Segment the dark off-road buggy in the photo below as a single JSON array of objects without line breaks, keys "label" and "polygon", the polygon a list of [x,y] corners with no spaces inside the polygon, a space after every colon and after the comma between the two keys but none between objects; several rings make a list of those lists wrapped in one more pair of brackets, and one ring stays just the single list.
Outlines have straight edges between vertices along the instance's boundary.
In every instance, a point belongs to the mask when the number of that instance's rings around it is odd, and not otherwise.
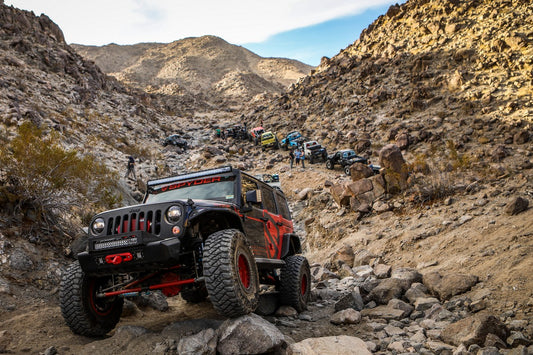
[{"label": "dark off-road buggy", "polygon": [[310,274],[308,262],[301,254],[300,240],[294,233],[289,209],[283,192],[247,174],[230,167],[222,167],[148,182],[148,189],[143,204],[103,212],[94,217],[89,227],[88,250],[78,254],[78,259],[64,271],[60,288],[60,302],[62,314],[73,333],[89,336],[102,336],[114,328],[120,318],[125,297],[134,297],[142,293],[160,289],[166,296],[180,295],[188,302],[196,303],[208,298],[219,313],[234,318],[254,311],[266,313],[275,311],[277,302],[291,306],[300,311],[305,310],[310,294]]},{"label": "dark off-road buggy", "polygon": [[179,135],[175,134],[167,137],[163,140],[162,144],[163,146],[172,145],[181,148],[185,150],[188,148],[188,144],[187,140],[183,139]]},{"label": "dark off-road buggy", "polygon": [[346,175],[350,175],[350,167],[353,163],[357,162],[365,164],[368,164],[368,160],[365,158],[357,155],[354,150],[348,149],[338,151],[333,154],[329,155],[326,160],[326,169],[334,169],[335,165],[341,165]]}]

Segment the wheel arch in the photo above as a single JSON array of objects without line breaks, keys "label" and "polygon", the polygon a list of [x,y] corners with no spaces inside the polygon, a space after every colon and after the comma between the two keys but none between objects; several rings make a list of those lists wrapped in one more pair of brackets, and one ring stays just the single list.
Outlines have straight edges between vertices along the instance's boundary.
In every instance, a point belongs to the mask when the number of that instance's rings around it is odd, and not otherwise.
[{"label": "wheel arch", "polygon": [[244,227],[241,218],[235,213],[231,211],[210,210],[200,213],[190,220],[191,227],[192,226],[198,225],[199,231],[205,239],[206,238],[213,233],[225,229],[236,229],[244,233]]},{"label": "wheel arch", "polygon": [[299,238],[296,234],[289,233],[291,234],[286,234],[284,235],[282,243],[281,258],[284,258],[288,256],[298,254],[302,252],[301,243],[301,242]]}]

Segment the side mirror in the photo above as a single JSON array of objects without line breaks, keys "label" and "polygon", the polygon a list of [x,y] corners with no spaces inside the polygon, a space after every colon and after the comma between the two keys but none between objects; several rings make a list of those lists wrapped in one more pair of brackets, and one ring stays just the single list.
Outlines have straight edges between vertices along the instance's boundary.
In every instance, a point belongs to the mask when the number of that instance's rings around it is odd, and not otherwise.
[{"label": "side mirror", "polygon": [[259,204],[262,202],[262,198],[261,191],[259,190],[252,190],[246,192],[246,204]]}]

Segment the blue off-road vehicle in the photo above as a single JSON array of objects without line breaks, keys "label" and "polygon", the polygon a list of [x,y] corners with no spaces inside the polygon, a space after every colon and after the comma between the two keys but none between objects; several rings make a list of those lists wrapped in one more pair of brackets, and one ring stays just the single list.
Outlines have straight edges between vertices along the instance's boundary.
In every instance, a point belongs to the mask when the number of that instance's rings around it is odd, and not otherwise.
[{"label": "blue off-road vehicle", "polygon": [[241,171],[228,166],[150,181],[142,204],[106,211],[95,216],[90,224],[87,250],[77,255],[78,260],[72,263],[63,274],[60,290],[60,302],[63,318],[74,333],[89,336],[102,336],[114,328],[120,318],[125,297],[134,297],[144,292],[159,290],[168,297],[180,294],[188,302],[199,302],[208,298],[219,313],[229,317],[235,317],[255,311],[262,298],[292,306],[299,311],[305,310],[310,294],[310,276],[309,265],[305,257],[300,255],[302,250],[299,238],[294,232],[290,211],[283,192]]},{"label": "blue off-road vehicle", "polygon": [[284,150],[294,149],[296,148],[303,143],[306,139],[306,138],[301,135],[299,131],[293,131],[289,133],[280,141],[280,145]]}]

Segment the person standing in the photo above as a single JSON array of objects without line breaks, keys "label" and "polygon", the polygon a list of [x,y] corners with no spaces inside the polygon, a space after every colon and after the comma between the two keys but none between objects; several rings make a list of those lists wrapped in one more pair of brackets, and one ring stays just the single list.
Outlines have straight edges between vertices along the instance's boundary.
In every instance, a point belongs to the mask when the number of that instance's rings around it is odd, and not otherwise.
[{"label": "person standing", "polygon": [[300,159],[301,160],[302,168],[305,168],[305,152],[302,148]]},{"label": "person standing", "polygon": [[297,147],[294,153],[295,157],[295,162],[296,166],[298,166],[300,162],[301,153],[300,152],[298,148]]},{"label": "person standing", "polygon": [[292,170],[293,166],[293,165],[295,157],[294,153],[291,149],[289,153],[290,167]]},{"label": "person standing", "polygon": [[135,160],[133,156],[129,156],[127,166],[127,171],[124,177],[124,178],[128,178],[130,174],[133,174],[133,179],[136,180],[135,167]]}]

